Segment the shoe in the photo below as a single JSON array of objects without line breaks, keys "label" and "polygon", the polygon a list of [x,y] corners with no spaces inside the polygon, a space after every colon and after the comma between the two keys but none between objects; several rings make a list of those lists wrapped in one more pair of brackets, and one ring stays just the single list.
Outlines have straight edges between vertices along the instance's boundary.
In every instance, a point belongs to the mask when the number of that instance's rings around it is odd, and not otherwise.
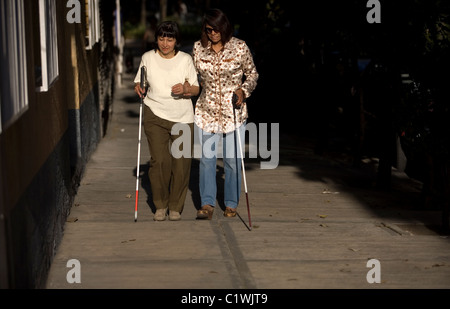
[{"label": "shoe", "polygon": [[224,212],[224,217],[235,217],[237,213],[237,210],[234,208],[226,207],[225,211]]},{"label": "shoe", "polygon": [[153,220],[156,221],[162,221],[166,220],[166,215],[167,209],[157,209],[154,215],[154,216]]},{"label": "shoe", "polygon": [[169,220],[172,221],[177,221],[181,220],[181,216],[180,212],[174,211],[169,211]]},{"label": "shoe", "polygon": [[215,208],[210,205],[204,205],[202,208],[197,211],[197,219],[206,219],[211,220]]}]

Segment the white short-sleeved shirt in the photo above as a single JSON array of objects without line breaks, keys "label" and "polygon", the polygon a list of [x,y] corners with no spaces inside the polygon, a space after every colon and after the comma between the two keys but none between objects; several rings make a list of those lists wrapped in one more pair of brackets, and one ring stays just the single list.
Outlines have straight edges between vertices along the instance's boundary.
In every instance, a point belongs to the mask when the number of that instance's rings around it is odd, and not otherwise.
[{"label": "white short-sleeved shirt", "polygon": [[143,54],[139,69],[133,82],[140,83],[141,69],[142,65],[146,67],[148,87],[147,95],[144,99],[144,104],[148,106],[156,116],[173,122],[190,123],[194,122],[194,107],[191,99],[173,95],[171,91],[172,86],[179,83],[183,84],[187,81],[192,85],[199,86],[196,72],[191,55],[184,52],[180,51],[172,58],[168,59],[161,57],[156,50],[152,50]]}]

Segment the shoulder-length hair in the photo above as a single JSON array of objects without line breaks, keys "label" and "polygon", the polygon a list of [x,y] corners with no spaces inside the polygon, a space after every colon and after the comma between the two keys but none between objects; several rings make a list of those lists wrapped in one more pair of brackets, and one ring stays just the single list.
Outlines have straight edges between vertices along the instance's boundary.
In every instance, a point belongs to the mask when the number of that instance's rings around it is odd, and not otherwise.
[{"label": "shoulder-length hair", "polygon": [[177,54],[180,49],[181,44],[180,39],[180,33],[179,28],[177,23],[172,21],[165,21],[158,25],[156,30],[155,33],[155,52],[157,51],[158,47],[157,43],[158,39],[158,37],[168,37],[176,39],[175,52]]},{"label": "shoulder-length hair", "polygon": [[209,39],[206,30],[206,25],[210,26],[221,33],[221,39],[223,46],[231,39],[233,32],[232,26],[227,17],[220,9],[210,9],[206,11],[203,17],[201,39],[201,43],[203,47],[207,47]]}]

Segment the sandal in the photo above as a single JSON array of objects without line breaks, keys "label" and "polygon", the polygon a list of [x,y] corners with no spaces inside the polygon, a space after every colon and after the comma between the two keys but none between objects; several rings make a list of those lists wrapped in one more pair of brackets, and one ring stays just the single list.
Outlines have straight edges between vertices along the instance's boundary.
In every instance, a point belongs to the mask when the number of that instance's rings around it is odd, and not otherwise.
[{"label": "sandal", "polygon": [[215,208],[210,205],[204,205],[202,208],[197,211],[197,219],[206,219],[211,220]]},{"label": "sandal", "polygon": [[224,212],[224,217],[235,217],[237,213],[237,210],[234,208],[226,207],[225,211]]}]

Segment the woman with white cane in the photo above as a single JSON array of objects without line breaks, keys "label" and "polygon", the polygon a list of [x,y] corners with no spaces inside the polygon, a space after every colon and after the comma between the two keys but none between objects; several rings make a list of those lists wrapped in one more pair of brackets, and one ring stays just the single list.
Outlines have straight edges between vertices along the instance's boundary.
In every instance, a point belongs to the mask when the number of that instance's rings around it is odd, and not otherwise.
[{"label": "woman with white cane", "polygon": [[[200,160],[200,185],[201,207],[197,212],[197,219],[211,219],[215,207],[217,190],[216,183],[217,143],[219,139],[223,138],[223,156],[225,175],[224,191],[225,217],[236,217],[236,209],[239,203],[241,183],[241,161],[236,159],[238,152],[235,146],[235,131],[239,130],[240,136],[245,137],[245,125],[248,115],[245,99],[249,97],[256,86],[259,77],[250,51],[245,42],[232,36],[233,29],[226,15],[220,9],[211,9],[206,12],[203,19],[201,40],[195,42],[193,51],[194,63],[202,81],[202,91],[196,104],[195,113],[195,123],[201,133],[202,151],[202,156]],[[237,97],[236,105],[242,109],[238,116],[234,119],[232,99],[234,93]]]},{"label": "woman with white cane", "polygon": [[[168,212],[169,220],[176,221],[181,219],[181,214],[183,210],[189,182],[192,156],[184,157],[175,156],[170,152],[172,143],[181,136],[172,134],[172,128],[178,123],[188,124],[190,132],[182,132],[181,134],[189,133],[191,137],[191,145],[182,144],[181,147],[190,147],[189,153],[192,153],[194,109],[191,97],[199,94],[197,75],[190,55],[179,50],[180,39],[178,25],[174,22],[169,21],[162,23],[157,27],[155,35],[157,44],[156,48],[145,53],[142,57],[138,73],[135,79],[135,91],[141,98],[146,91],[140,87],[140,73],[141,67],[146,67],[146,76],[148,89],[144,98],[144,129],[147,137],[150,153],[150,164],[149,175],[153,200],[156,210],[154,217],[154,221],[164,221]],[[179,150],[184,153],[183,149]]]}]

